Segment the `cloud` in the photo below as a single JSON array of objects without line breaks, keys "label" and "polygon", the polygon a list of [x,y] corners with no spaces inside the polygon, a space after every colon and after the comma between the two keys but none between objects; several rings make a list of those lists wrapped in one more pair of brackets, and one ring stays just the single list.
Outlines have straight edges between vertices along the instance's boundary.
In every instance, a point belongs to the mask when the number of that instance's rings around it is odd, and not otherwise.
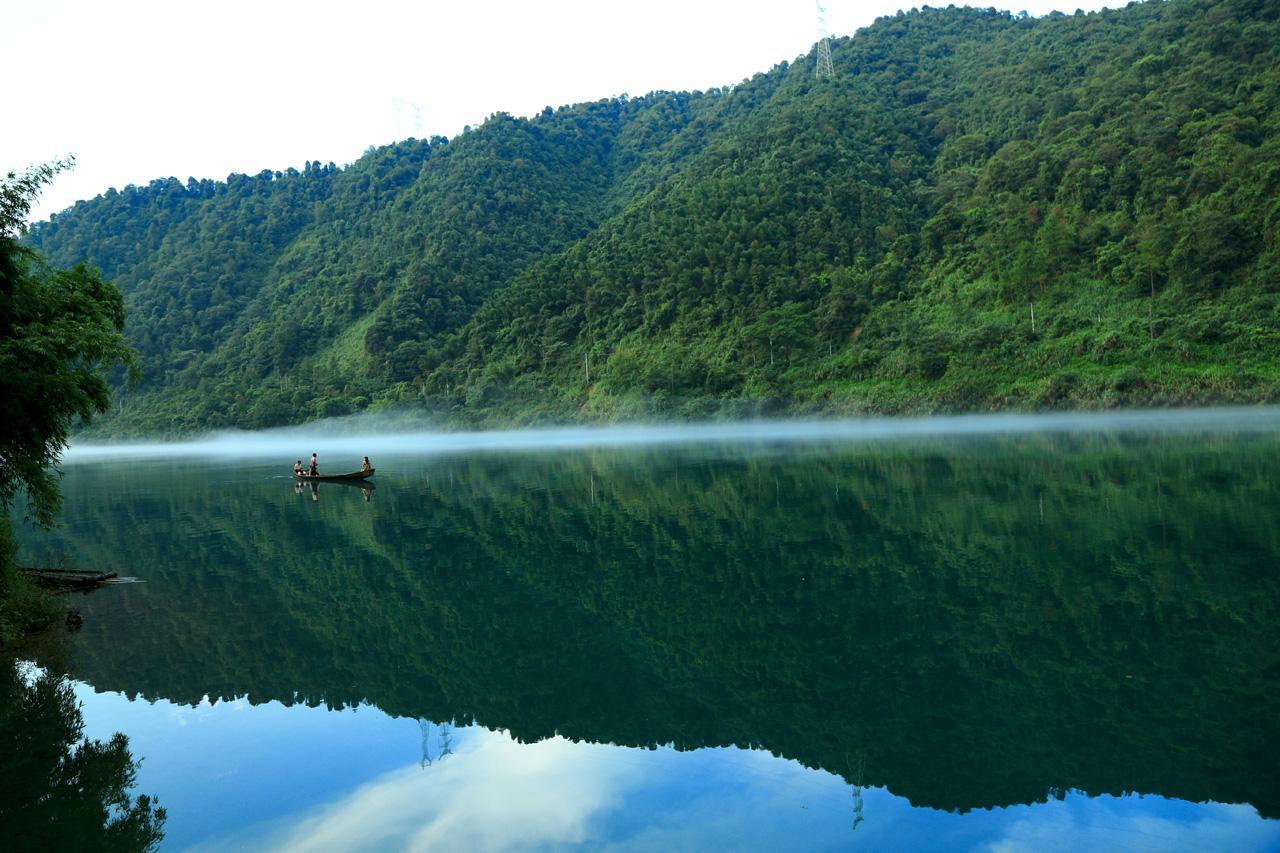
[{"label": "cloud", "polygon": [[1126,813],[1134,798],[1099,797],[1095,799],[1080,798],[1054,808],[1041,808],[1007,824],[1001,837],[986,847],[992,853],[1022,853],[1026,851],[1077,851],[1081,853],[1123,850],[1135,853],[1174,851],[1230,850],[1237,851],[1273,849],[1280,840],[1280,827],[1273,822],[1261,821],[1255,809],[1247,805],[1202,804],[1196,805],[1154,798],[1171,807],[1183,806],[1189,809],[1185,818],[1147,813]]},{"label": "cloud", "polygon": [[[586,839],[591,817],[619,806],[625,789],[639,781],[641,766],[619,758],[615,747],[572,743],[559,737],[533,744],[519,744],[504,734],[474,728],[456,753],[423,769],[415,765],[387,773],[337,801],[314,810],[291,823],[263,836],[261,827],[249,827],[253,846],[296,852],[388,848],[411,850],[448,849],[494,851],[527,846],[577,844]],[[247,838],[229,839],[228,846],[241,847]]]},{"label": "cloud", "polygon": [[614,850],[781,849],[804,837],[816,848],[826,849],[847,844],[850,820],[848,786],[839,778],[763,752],[730,748],[680,752],[670,747],[653,750],[569,741],[559,737],[532,744],[519,744],[505,734],[472,727],[456,734],[460,745],[454,754],[427,767],[412,766],[391,771],[329,803],[269,825],[250,825],[197,850],[266,849],[304,853],[344,849],[445,850],[491,851],[556,848],[578,845]]}]

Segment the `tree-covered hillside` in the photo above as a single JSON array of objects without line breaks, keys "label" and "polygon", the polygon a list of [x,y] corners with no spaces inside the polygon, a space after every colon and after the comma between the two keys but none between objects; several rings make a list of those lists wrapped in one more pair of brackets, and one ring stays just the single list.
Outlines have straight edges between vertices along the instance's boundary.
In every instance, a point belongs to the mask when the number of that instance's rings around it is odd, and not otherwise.
[{"label": "tree-covered hillside", "polygon": [[457,422],[485,423],[785,412],[939,411],[1275,400],[1280,397],[1280,113],[1280,2],[1169,0],[1098,13],[1031,18],[975,9],[925,9],[884,19],[832,45],[836,76],[816,80],[811,56],[719,91],[612,99],[517,119],[502,114],[452,140],[413,141],[378,149],[344,170],[314,164],[303,173],[232,176],[226,184],[159,182],[81,203],[32,231],[32,241],[60,264],[88,257],[124,289],[147,380],[123,394],[115,431],[230,425],[267,426],[395,403],[416,404]]}]

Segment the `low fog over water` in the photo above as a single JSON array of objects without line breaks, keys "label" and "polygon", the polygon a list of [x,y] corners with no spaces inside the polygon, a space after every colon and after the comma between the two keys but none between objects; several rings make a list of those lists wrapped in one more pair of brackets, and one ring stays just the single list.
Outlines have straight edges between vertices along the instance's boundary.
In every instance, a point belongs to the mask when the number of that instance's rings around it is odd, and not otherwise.
[{"label": "low fog over water", "polygon": [[882,418],[836,421],[769,421],[708,424],[554,428],[501,431],[457,432],[434,431],[406,423],[403,417],[359,416],[259,432],[226,431],[181,441],[98,444],[74,442],[63,457],[66,463],[114,458],[161,458],[189,456],[243,458],[299,458],[311,454],[356,454],[377,456],[475,451],[518,451],[677,444],[852,442],[901,438],[1032,434],[1037,433],[1119,433],[1270,432],[1280,430],[1280,406],[1164,411],[1043,414],[1010,414],[907,418]]}]

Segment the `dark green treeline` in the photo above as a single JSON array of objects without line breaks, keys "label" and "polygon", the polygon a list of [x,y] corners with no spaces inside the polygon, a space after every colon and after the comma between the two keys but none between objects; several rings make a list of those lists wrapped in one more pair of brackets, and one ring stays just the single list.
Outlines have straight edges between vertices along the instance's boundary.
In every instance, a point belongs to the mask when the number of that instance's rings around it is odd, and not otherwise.
[{"label": "dark green treeline", "polygon": [[[167,813],[150,794],[133,795],[139,764],[129,750],[126,736],[118,733],[106,741],[85,738],[83,718],[72,682],[52,669],[34,671],[6,655],[0,661],[0,823],[7,833],[6,848],[19,853],[30,851],[91,849],[116,853],[139,853],[155,849],[163,839]],[[53,662],[59,656],[54,652],[45,662]]]},{"label": "dark green treeline", "polygon": [[454,421],[484,424],[638,417],[704,417],[783,412],[939,411],[1273,400],[1280,394],[1280,246],[1280,3],[1269,0],[1169,0],[1091,14],[1032,18],[972,9],[924,9],[883,19],[832,46],[836,77],[818,82],[809,55],[722,90],[602,100],[517,119],[501,114],[451,140],[410,141],[372,151],[344,170],[311,162],[304,171],[231,176],[225,183],[161,181],[83,202],[33,231],[31,240],[59,264],[88,258],[126,290],[131,338],[144,357],[145,385],[125,393],[108,432],[268,426],[402,402]]},{"label": "dark green treeline", "polygon": [[634,745],[755,745],[843,775],[865,759],[865,781],[935,808],[964,809],[1036,801],[1074,787],[1094,794],[1136,791],[1190,799],[1253,803],[1264,815],[1280,815],[1280,783],[1273,763],[1280,723],[1278,582],[1280,470],[1276,440],[1094,438],[814,449],[800,454],[646,451],[396,461],[373,492],[327,485],[297,495],[287,479],[245,479],[244,472],[165,464],[76,467],[66,482],[69,527],[32,548],[37,560],[59,552],[77,565],[124,566],[147,582],[87,597],[71,671],[97,688],[194,704],[204,696],[347,705],[368,701],[397,716],[478,722],[532,740],[553,736]]}]

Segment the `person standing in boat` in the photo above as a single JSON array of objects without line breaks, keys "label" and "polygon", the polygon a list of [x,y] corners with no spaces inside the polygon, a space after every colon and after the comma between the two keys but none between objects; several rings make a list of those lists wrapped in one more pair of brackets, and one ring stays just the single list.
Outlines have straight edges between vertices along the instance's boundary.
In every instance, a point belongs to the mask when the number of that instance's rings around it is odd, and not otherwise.
[{"label": "person standing in boat", "polygon": [[310,457],[309,476],[316,476],[319,474],[318,469],[318,464],[317,455],[314,451]]}]

